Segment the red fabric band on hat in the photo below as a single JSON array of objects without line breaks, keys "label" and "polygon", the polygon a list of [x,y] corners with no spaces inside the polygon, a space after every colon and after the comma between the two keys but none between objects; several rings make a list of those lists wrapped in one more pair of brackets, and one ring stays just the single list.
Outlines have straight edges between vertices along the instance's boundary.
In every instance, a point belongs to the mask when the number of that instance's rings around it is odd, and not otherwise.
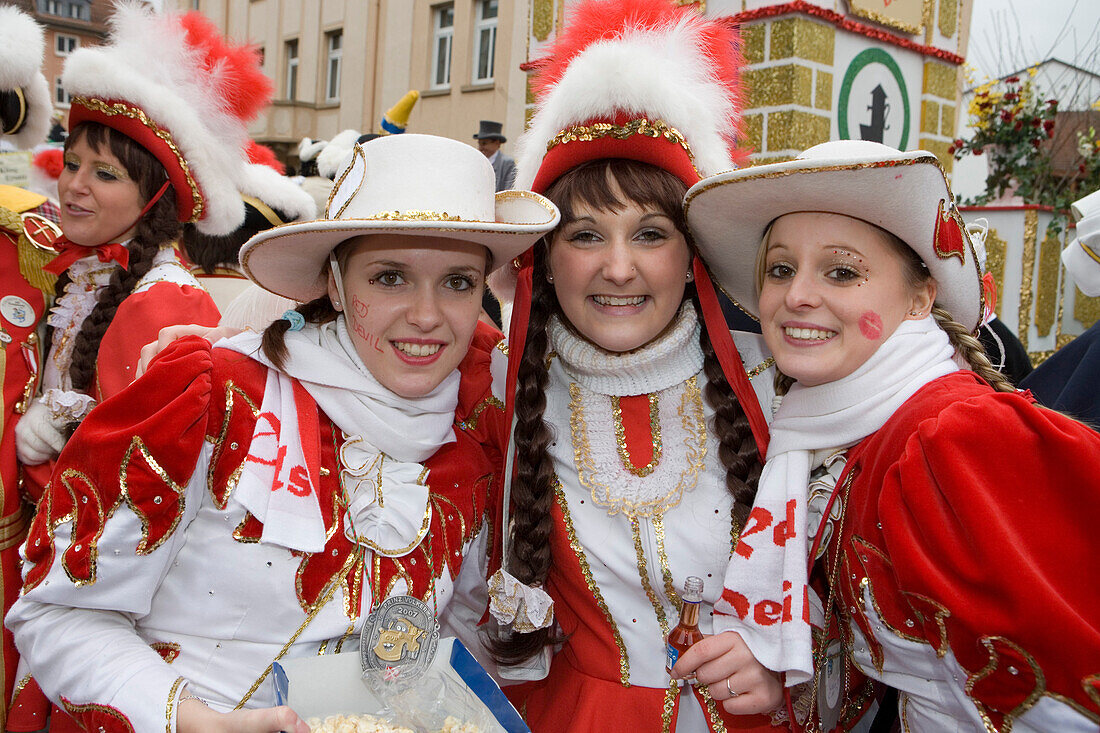
[{"label": "red fabric band on hat", "polygon": [[606,137],[590,141],[580,140],[558,143],[546,153],[531,188],[533,192],[542,193],[558,178],[572,168],[589,161],[612,158],[622,158],[648,163],[663,169],[674,175],[690,187],[699,181],[700,177],[685,149],[678,143],[662,138],[652,138],[642,134],[635,134],[625,139]]},{"label": "red fabric band on hat", "polygon": [[713,348],[725,375],[745,412],[758,447],[760,463],[765,462],[769,437],[768,427],[757,396],[745,372],[744,366],[734,343],[708,272],[701,258],[696,255],[692,261],[696,287],[703,315],[704,323]]},{"label": "red fabric band on hat", "polygon": [[[130,138],[153,154],[164,167],[177,196],[177,217],[180,222],[194,222],[202,219],[204,199],[198,184],[194,179],[181,152],[168,130],[160,128],[139,108],[125,101],[113,100],[84,100],[78,97],[73,100],[70,111],[70,130],[83,121],[96,122],[116,130]],[[85,102],[94,104],[95,108],[85,106]]]}]

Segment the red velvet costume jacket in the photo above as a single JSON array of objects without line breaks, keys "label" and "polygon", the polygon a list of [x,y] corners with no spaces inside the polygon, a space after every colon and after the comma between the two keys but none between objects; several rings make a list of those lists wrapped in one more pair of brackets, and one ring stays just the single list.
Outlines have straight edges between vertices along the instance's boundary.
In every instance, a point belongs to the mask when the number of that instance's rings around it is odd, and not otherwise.
[{"label": "red velvet costume jacket", "polygon": [[[23,498],[15,445],[15,427],[34,394],[38,379],[41,354],[38,327],[47,306],[47,292],[53,289],[41,274],[41,265],[52,259],[52,255],[34,246],[24,232],[25,226],[19,214],[43,202],[46,198],[12,187],[0,186],[0,332],[0,381],[2,385],[4,404],[0,420],[0,493],[3,502],[0,511],[0,588],[2,592],[2,609],[5,614],[20,593],[20,568],[18,547],[24,538],[33,508]],[[10,632],[4,629],[0,662],[0,686],[6,699],[10,699],[15,680],[18,657]],[[54,238],[46,229],[39,230],[33,219],[26,225],[27,233],[48,235],[39,239],[44,243]],[[0,710],[0,731],[5,729],[5,710]]]},{"label": "red velvet costume jacket", "polygon": [[[26,658],[42,688],[90,730],[127,731],[175,730],[175,704],[183,684],[219,708],[271,705],[270,663],[279,657],[338,651],[373,606],[393,592],[408,592],[442,608],[454,593],[464,554],[483,527],[489,497],[501,463],[482,447],[485,429],[501,409],[490,391],[489,352],[497,340],[490,328],[480,328],[463,363],[454,438],[427,461],[431,514],[429,535],[404,557],[381,557],[344,537],[344,500],[339,481],[341,432],[318,410],[318,442],[305,454],[320,455],[319,496],[329,538],[323,553],[307,554],[260,542],[262,525],[230,498],[250,445],[268,369],[251,359],[191,337],[178,342],[160,356],[147,376],[94,410],[67,445],[32,527],[26,548],[25,595],[12,615],[17,640],[31,652]],[[31,712],[34,687],[28,685],[14,703],[13,716]],[[484,585],[477,562],[470,566]],[[121,631],[110,625],[123,618]]]},{"label": "red velvet costume jacket", "polygon": [[[930,382],[905,403],[881,429],[852,448],[835,493],[845,503],[836,586],[849,652],[869,675],[899,687],[903,730],[1046,730],[1093,730],[1100,721],[1100,583],[1096,582],[1095,563],[1100,551],[1100,437],[1082,424],[1038,407],[1020,393],[996,393],[971,372],[961,371]],[[830,571],[837,556],[835,541],[825,555]]]}]

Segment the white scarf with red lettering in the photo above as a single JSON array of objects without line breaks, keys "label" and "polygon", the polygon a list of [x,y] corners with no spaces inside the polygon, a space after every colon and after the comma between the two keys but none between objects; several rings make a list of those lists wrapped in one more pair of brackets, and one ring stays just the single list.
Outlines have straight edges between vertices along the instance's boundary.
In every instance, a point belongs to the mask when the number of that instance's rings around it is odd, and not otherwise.
[{"label": "white scarf with red lettering", "polygon": [[[282,369],[276,368],[260,349],[262,334],[246,332],[216,345],[247,355],[269,367],[264,395],[252,442],[233,498],[264,524],[262,540],[305,552],[322,552],[327,541],[311,465],[320,459],[307,460],[306,449],[318,437],[301,433],[303,421],[315,424],[318,407],[347,436],[340,448],[341,480],[349,505],[346,535],[376,551],[398,555],[410,551],[426,533],[430,507],[423,463],[445,444],[455,441],[453,425],[460,379],[456,369],[429,394],[414,400],[400,397],[378,382],[359,358],[342,316],[327,324],[307,324],[299,331],[289,331],[284,338],[288,354]],[[317,406],[308,404],[305,394],[295,396],[296,391],[308,393]]]},{"label": "white scarf with red lettering", "polygon": [[761,664],[775,672],[785,672],[788,687],[809,680],[813,672],[808,577],[809,534],[818,528],[807,528],[807,497],[814,452],[823,457],[833,449],[847,448],[880,429],[895,411],[920,388],[935,379],[958,370],[948,337],[931,317],[917,321],[905,320],[864,364],[844,379],[809,388],[795,383],[783,400],[771,424],[767,458],[754,505],[726,571],[723,595],[715,605],[714,632],[737,631]]}]

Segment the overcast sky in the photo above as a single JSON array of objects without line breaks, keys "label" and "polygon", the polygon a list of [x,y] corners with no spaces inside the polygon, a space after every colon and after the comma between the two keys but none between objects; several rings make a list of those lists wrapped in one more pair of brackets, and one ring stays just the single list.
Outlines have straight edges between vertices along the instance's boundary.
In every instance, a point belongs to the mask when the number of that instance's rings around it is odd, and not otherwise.
[{"label": "overcast sky", "polygon": [[978,71],[978,82],[984,77],[997,77],[1051,57],[1100,73],[1100,0],[974,0],[967,62]]}]

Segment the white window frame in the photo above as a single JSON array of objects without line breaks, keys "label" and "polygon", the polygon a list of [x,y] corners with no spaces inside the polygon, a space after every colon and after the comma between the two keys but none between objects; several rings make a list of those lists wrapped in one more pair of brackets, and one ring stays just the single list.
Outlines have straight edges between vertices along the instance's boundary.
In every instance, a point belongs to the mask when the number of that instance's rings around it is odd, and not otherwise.
[{"label": "white window frame", "polygon": [[337,104],[340,100],[340,91],[342,64],[342,28],[326,33],[326,43],[327,55],[325,89],[326,102]]},{"label": "white window frame", "polygon": [[54,85],[53,92],[55,104],[61,107],[69,107],[71,103],[71,97],[63,85],[61,75],[54,78]]},{"label": "white window frame", "polygon": [[[432,55],[430,74],[432,89],[445,89],[450,88],[454,27],[454,3],[450,2],[432,7],[433,24]],[[450,23],[447,27],[442,25],[446,11],[450,12]],[[445,49],[445,57],[442,61],[442,73],[440,73],[441,58],[441,47]]]},{"label": "white window frame", "polygon": [[[495,45],[500,7],[499,0],[475,0],[475,19],[473,49],[472,84],[483,84],[492,83],[494,79],[495,53]],[[496,15],[489,18],[484,17],[485,10],[492,4],[496,6]],[[486,35],[488,39],[487,59],[483,54],[482,40]],[[484,75],[481,73],[484,65]]]},{"label": "white window frame", "polygon": [[[285,60],[284,58],[285,68],[284,90],[285,98],[289,101],[295,101],[297,93],[297,84],[299,72],[299,42],[297,38],[285,40],[283,45]],[[293,49],[293,55],[290,54]]]},{"label": "white window frame", "polygon": [[73,19],[81,19],[81,6],[76,3],[70,3],[69,8],[69,17]]},{"label": "white window frame", "polygon": [[45,12],[50,15],[61,16],[61,5],[60,0],[46,0],[45,7]]},{"label": "white window frame", "polygon": [[58,33],[55,36],[55,55],[65,57],[80,47],[80,37]]}]

